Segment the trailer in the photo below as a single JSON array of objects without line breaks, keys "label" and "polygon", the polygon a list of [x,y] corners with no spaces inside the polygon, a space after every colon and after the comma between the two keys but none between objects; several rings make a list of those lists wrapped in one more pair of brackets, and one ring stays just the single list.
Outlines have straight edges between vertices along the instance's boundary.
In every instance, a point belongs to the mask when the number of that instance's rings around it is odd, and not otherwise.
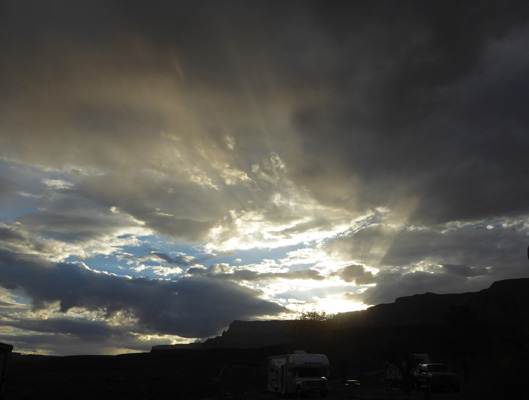
[{"label": "trailer", "polygon": [[277,356],[268,357],[268,390],[279,395],[293,394],[302,395],[317,392],[324,398],[328,392],[328,388],[327,384],[329,372],[329,361],[326,355],[322,354],[311,354],[298,350],[292,354],[288,354]]}]

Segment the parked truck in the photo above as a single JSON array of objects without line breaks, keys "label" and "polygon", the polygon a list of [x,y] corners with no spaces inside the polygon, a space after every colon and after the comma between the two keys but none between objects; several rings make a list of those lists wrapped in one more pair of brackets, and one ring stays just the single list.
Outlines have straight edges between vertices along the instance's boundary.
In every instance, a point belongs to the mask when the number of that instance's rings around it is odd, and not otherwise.
[{"label": "parked truck", "polygon": [[419,364],[417,368],[414,372],[414,383],[416,387],[423,387],[430,390],[452,390],[459,393],[460,387],[460,383],[456,374],[448,369],[444,363],[425,363],[423,364]]},{"label": "parked truck", "polygon": [[277,356],[268,357],[268,391],[281,395],[292,394],[302,395],[317,391],[324,398],[328,392],[327,379],[328,381],[329,361],[326,355],[322,354],[310,354],[303,351],[295,351],[294,353]]},{"label": "parked truck", "polygon": [[404,386],[408,385],[413,386],[417,368],[419,364],[431,362],[428,354],[407,354],[406,356],[389,359],[385,361],[385,379],[390,386]]}]

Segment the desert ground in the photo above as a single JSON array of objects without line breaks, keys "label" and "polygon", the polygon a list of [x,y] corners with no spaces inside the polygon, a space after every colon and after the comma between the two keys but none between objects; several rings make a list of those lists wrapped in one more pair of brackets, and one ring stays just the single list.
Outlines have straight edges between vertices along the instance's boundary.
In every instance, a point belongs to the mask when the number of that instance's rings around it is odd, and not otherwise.
[{"label": "desert ground", "polygon": [[[128,399],[273,399],[277,396],[266,392],[266,360],[272,349],[246,349],[186,350],[162,353],[129,354],[116,356],[84,356],[54,357],[12,354],[6,388],[5,400],[40,399]],[[343,368],[343,363],[330,357],[331,364],[330,387],[327,399],[348,399],[401,400],[430,399],[441,400],[497,398],[498,389],[485,368],[476,368],[483,360],[475,360],[468,382],[462,377],[461,393],[427,392],[420,390],[406,391],[399,387],[389,387],[385,381],[383,368],[372,368],[380,364],[375,360],[368,360],[364,363],[353,363],[353,367]],[[345,385],[354,378],[356,385]],[[511,387],[505,393],[516,389]],[[308,398],[319,398],[315,395]]]}]

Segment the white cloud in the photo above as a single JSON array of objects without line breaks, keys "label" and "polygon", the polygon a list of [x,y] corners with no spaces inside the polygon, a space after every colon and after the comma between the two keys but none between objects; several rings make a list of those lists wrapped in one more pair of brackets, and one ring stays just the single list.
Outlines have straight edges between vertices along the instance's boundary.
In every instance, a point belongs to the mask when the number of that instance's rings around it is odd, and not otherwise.
[{"label": "white cloud", "polygon": [[72,183],[64,180],[58,179],[43,179],[42,181],[47,187],[57,190],[61,190],[70,189],[75,185]]},{"label": "white cloud", "polygon": [[172,276],[179,276],[184,272],[182,268],[178,267],[170,267],[159,265],[153,266],[141,264],[141,265],[131,268],[137,272],[141,272],[147,270],[152,271],[156,275],[161,276],[166,278]]},{"label": "white cloud", "polygon": [[220,173],[220,176],[223,178],[226,185],[235,185],[239,183],[248,184],[252,181],[245,172],[229,165],[229,164],[225,163],[225,164],[216,166]]}]

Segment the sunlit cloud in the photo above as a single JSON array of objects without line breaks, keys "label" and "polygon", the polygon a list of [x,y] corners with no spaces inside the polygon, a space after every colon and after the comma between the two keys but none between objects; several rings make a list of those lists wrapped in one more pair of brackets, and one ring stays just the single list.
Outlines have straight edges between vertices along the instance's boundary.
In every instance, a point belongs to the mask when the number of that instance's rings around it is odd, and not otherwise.
[{"label": "sunlit cloud", "polygon": [[66,181],[58,179],[44,179],[42,182],[49,187],[56,190],[66,189],[70,189],[74,186],[73,183]]}]

